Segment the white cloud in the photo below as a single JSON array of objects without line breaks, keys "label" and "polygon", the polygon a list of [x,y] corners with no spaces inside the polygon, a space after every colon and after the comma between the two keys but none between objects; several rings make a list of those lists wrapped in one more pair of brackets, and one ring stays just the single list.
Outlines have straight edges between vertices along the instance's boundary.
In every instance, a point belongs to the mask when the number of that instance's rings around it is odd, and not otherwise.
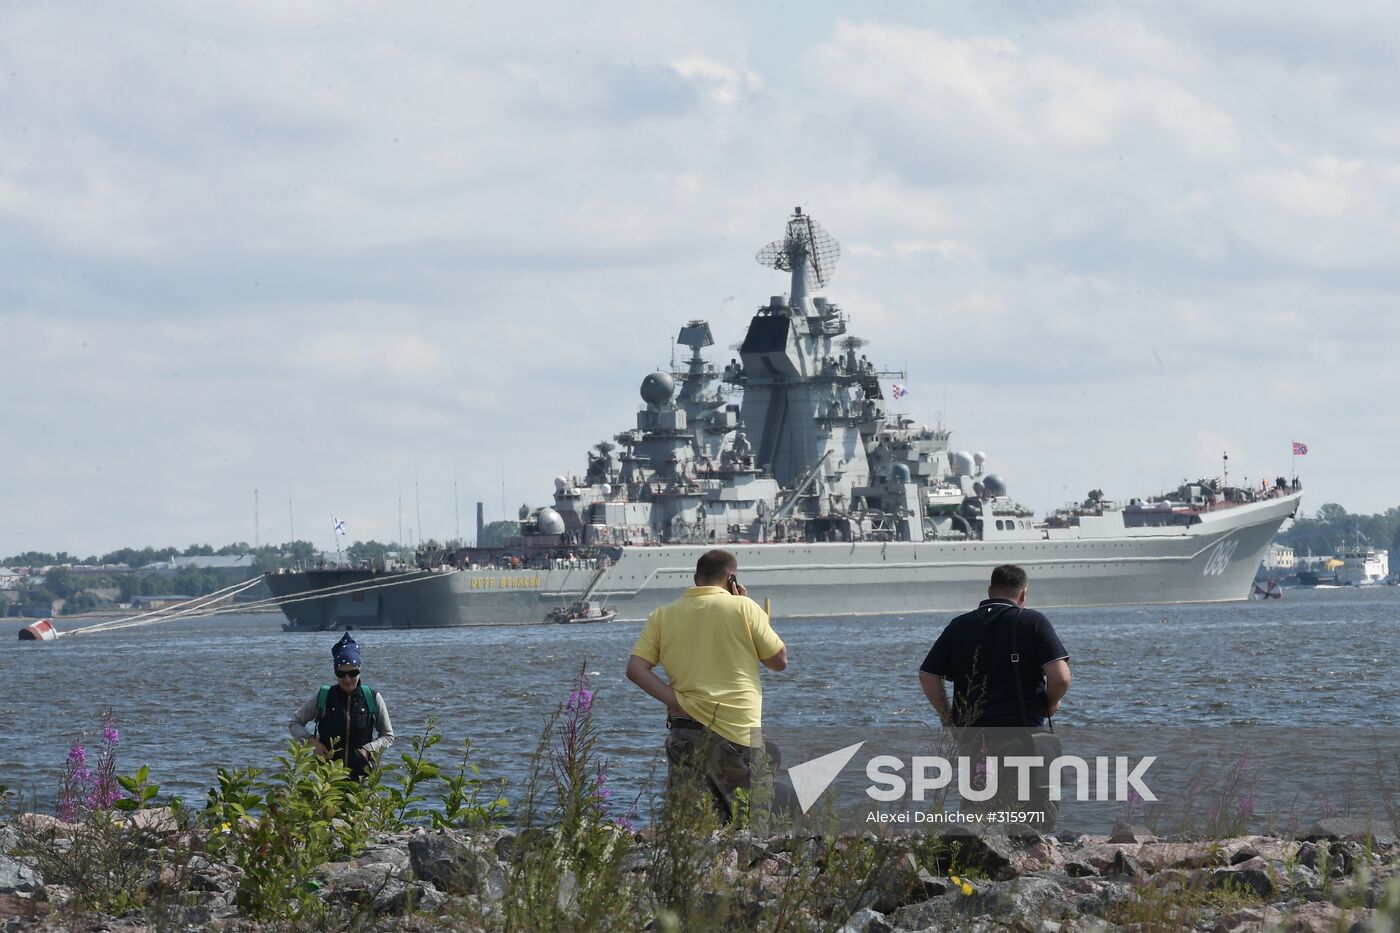
[{"label": "white cloud", "polygon": [[769,12],[665,3],[455,7],[416,13],[364,4],[202,7],[152,2],[115,10],[30,7],[11,14],[0,37],[0,325],[11,452],[0,460],[0,488],[9,489],[0,552],[249,539],[251,488],[295,499],[297,513],[352,515],[357,536],[394,536],[399,485],[423,487],[425,532],[445,535],[452,477],[494,514],[544,499],[557,472],[582,469],[584,448],[630,424],[642,374],[667,362],[675,330],[689,317],[710,317],[722,355],[782,277],[751,262],[794,204],[806,205],[843,244],[843,260],[829,289],[882,364],[908,368],[915,416],[931,420],[943,409],[967,446],[987,449],[1017,492],[1041,509],[1096,486],[1127,496],[1215,468],[1220,447],[1261,475],[1284,463],[1290,438],[1311,443],[1309,500],[1378,510],[1395,504],[1386,466],[1400,458],[1392,414],[1400,152],[1389,94],[1395,63],[1372,41],[1400,24],[1389,7],[1072,7],[1010,22],[986,11],[943,23],[938,13],[861,15],[814,10],[776,43]]}]

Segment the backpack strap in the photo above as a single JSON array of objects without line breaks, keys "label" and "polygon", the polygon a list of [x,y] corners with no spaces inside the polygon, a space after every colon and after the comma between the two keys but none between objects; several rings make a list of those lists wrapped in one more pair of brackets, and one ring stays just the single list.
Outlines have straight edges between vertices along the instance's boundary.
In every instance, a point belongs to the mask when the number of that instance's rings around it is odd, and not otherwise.
[{"label": "backpack strap", "polygon": [[331,686],[321,686],[318,693],[317,704],[318,719],[324,715],[327,703],[327,699]]},{"label": "backpack strap", "polygon": [[[1018,704],[1023,722],[1026,727],[1031,727],[1032,723],[1026,709],[1023,687],[1021,680],[1020,658],[1017,649],[1017,631],[1021,618],[1022,610],[1018,607],[1012,623],[1011,638],[1011,645],[1012,649],[1011,658],[1013,677],[1017,695]],[[1054,732],[1053,721],[1047,714],[1046,721],[1050,731]],[[1033,632],[1038,629],[1038,622],[1033,627]]]},{"label": "backpack strap", "polygon": [[366,704],[368,711],[373,719],[377,720],[377,704],[374,691],[366,685],[362,684],[360,688]]}]

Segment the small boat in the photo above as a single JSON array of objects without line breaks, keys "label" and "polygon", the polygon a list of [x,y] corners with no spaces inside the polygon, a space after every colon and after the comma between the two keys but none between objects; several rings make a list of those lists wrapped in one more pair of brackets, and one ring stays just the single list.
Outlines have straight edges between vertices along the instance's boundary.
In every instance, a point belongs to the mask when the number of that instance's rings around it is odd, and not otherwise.
[{"label": "small boat", "polygon": [[580,606],[560,607],[550,610],[544,621],[562,624],[575,624],[612,621],[617,615],[616,610],[608,610],[584,604]]}]

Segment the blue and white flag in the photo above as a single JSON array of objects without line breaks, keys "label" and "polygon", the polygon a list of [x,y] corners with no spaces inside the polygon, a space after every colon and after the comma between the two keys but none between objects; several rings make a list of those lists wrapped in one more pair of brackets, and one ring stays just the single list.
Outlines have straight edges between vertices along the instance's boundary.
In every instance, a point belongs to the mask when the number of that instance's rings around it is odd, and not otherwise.
[{"label": "blue and white flag", "polygon": [[344,521],[338,519],[333,517],[334,527],[335,533],[341,536],[346,536],[348,535]]},{"label": "blue and white flag", "polygon": [[909,394],[907,388],[899,384],[892,384],[892,400],[898,400]]}]

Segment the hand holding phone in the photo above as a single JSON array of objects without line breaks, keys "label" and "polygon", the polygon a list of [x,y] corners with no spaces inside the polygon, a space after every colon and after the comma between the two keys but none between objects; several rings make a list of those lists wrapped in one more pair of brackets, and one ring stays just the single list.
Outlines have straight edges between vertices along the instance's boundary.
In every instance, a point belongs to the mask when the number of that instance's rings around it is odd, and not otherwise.
[{"label": "hand holding phone", "polygon": [[726,583],[726,587],[732,595],[746,595],[746,589],[738,582],[736,574],[731,573],[728,577]]}]

